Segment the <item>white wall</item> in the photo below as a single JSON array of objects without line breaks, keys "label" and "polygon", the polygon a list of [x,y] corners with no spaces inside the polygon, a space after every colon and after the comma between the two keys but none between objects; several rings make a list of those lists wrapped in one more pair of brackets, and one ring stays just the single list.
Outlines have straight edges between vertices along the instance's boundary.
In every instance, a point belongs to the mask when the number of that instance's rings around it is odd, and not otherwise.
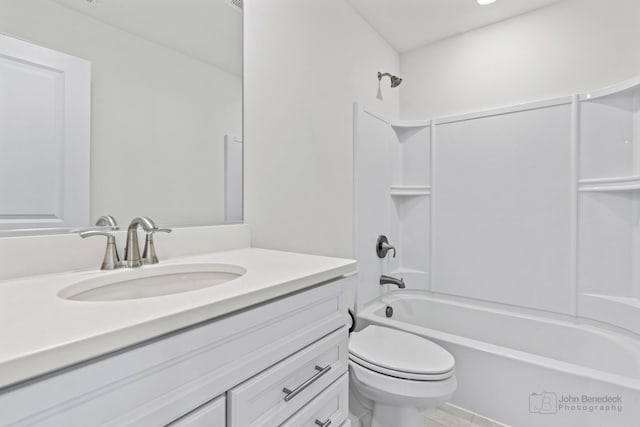
[{"label": "white wall", "polygon": [[245,0],[245,219],[252,227],[252,237],[254,246],[339,256],[353,257],[353,101],[360,101],[390,117],[398,117],[398,93],[387,86],[383,87],[384,103],[376,99],[378,71],[398,72],[399,56],[344,0]]},{"label": "white wall", "polygon": [[404,81],[401,87],[401,116],[405,119],[423,119],[480,110],[567,95],[597,89],[629,78],[640,73],[640,0],[566,0],[555,5],[471,32],[437,42],[401,55],[401,70]]},{"label": "white wall", "polygon": [[92,61],[91,220],[109,212],[124,224],[135,216],[148,215],[161,223],[178,225],[220,223],[224,221],[224,137],[226,133],[241,134],[242,112],[241,78],[175,51],[150,42],[47,0],[0,0],[0,32]]}]

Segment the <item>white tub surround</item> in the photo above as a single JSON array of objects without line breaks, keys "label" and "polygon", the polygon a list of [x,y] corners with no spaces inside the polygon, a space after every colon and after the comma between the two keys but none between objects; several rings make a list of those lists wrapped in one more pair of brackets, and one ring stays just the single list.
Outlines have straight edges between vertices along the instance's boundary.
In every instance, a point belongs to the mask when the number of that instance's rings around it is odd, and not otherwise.
[{"label": "white tub surround", "polygon": [[[406,288],[601,321],[640,335],[640,233],[639,229],[640,195],[640,77],[595,92],[443,118],[412,122],[396,122],[385,119],[358,103],[355,107],[355,254],[360,264],[358,302],[360,307],[389,289],[375,285],[382,273],[405,278]],[[397,258],[377,259],[373,243],[379,234],[385,234],[397,249]]]},{"label": "white tub surround", "polygon": [[[572,167],[572,97],[441,119],[410,122],[388,121],[356,103],[355,170],[356,215],[355,228],[355,254],[361,265],[358,293],[359,303],[363,304],[391,289],[374,285],[382,273],[404,278],[408,289],[424,290],[568,314],[575,312],[575,294],[572,264]],[[391,244],[397,246],[397,257],[378,259],[371,243],[380,234],[387,235]]]},{"label": "white tub surround", "polygon": [[[424,337],[446,349],[454,356],[456,363],[456,375],[459,386],[452,399],[452,403],[508,425],[527,427],[604,426],[635,427],[640,416],[640,343],[632,338],[596,327],[565,320],[550,319],[544,316],[518,313],[514,310],[496,309],[413,291],[402,291],[380,298],[359,312],[359,328],[372,324],[399,329]],[[562,396],[582,399],[582,395],[595,397],[620,396],[622,401],[617,403],[580,405],[572,409],[570,404],[561,405]],[[555,407],[549,407],[547,413],[537,413],[532,399],[544,393],[560,399]],[[385,316],[386,306],[392,306],[394,313],[390,319]]]},{"label": "white tub surround", "polygon": [[[161,335],[271,300],[355,272],[356,261],[249,248],[172,258],[162,256],[171,250],[171,241],[163,239],[156,242],[161,260],[160,264],[132,270],[117,270],[109,272],[96,270],[101,261],[104,242],[100,241],[101,250],[91,254],[94,270],[51,274],[0,281],[0,387],[12,384],[130,346]],[[59,297],[60,290],[82,280],[148,271],[161,267],[209,263],[234,265],[246,270],[246,274],[229,282],[208,288],[173,295],[133,300],[101,302],[70,301]],[[65,240],[78,238],[79,258],[90,258],[81,253],[81,245],[92,243],[75,236],[53,236]],[[206,251],[206,242],[195,239],[194,244]],[[187,244],[182,244],[182,250],[187,251]],[[0,247],[8,243],[0,239]],[[195,230],[185,229],[183,233],[189,233]],[[181,235],[182,231],[176,230],[173,234]]]}]

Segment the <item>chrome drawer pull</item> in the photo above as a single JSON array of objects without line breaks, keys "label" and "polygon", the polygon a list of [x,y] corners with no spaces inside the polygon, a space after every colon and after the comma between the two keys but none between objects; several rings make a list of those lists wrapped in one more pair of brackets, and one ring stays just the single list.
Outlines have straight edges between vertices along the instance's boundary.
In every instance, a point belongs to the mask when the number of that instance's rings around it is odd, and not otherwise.
[{"label": "chrome drawer pull", "polygon": [[283,392],[287,395],[284,397],[284,401],[287,402],[292,399],[323,376],[324,375],[331,370],[331,364],[323,368],[317,365],[316,364],[315,368],[318,372],[299,386],[293,390],[288,389],[287,387],[283,388]]},{"label": "chrome drawer pull", "polygon": [[321,427],[326,427],[330,426],[332,422],[331,419],[327,419],[326,423],[325,421],[324,423],[319,420],[316,419],[315,422],[315,424]]}]

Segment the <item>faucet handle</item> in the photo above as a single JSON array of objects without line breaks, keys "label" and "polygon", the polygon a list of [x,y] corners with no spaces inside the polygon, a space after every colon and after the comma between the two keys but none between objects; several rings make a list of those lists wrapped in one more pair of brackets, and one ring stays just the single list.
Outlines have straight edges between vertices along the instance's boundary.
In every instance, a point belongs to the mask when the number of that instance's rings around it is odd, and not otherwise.
[{"label": "faucet handle", "polygon": [[118,255],[115,237],[112,233],[102,231],[94,230],[86,230],[79,233],[80,237],[85,238],[97,236],[103,236],[107,237],[107,244],[103,261],[101,268],[103,270],[112,270],[120,267],[121,265],[119,255]]},{"label": "faucet handle", "polygon": [[156,255],[154,243],[153,239],[153,235],[158,232],[171,233],[173,229],[162,229],[156,228],[148,231],[146,235],[145,244],[142,257],[145,264],[157,264],[159,261]]},{"label": "faucet handle", "polygon": [[119,229],[118,224],[115,218],[111,215],[104,215],[99,218],[98,219],[95,224],[97,226],[107,226],[111,228],[113,230],[117,230]]},{"label": "faucet handle", "polygon": [[376,252],[378,257],[382,259],[387,256],[388,251],[393,250],[393,258],[397,257],[396,256],[396,248],[388,243],[388,238],[384,235],[380,235],[377,240],[376,245]]}]

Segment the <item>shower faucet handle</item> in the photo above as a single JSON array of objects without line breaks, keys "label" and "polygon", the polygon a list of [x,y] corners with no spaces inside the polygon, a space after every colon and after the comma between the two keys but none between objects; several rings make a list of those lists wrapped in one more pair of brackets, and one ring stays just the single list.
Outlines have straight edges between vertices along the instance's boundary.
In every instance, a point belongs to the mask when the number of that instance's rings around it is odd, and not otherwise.
[{"label": "shower faucet handle", "polygon": [[384,235],[380,235],[377,240],[376,245],[376,252],[378,257],[382,259],[386,257],[388,252],[391,250],[393,251],[393,258],[397,257],[396,256],[396,248],[388,243],[388,238]]}]

